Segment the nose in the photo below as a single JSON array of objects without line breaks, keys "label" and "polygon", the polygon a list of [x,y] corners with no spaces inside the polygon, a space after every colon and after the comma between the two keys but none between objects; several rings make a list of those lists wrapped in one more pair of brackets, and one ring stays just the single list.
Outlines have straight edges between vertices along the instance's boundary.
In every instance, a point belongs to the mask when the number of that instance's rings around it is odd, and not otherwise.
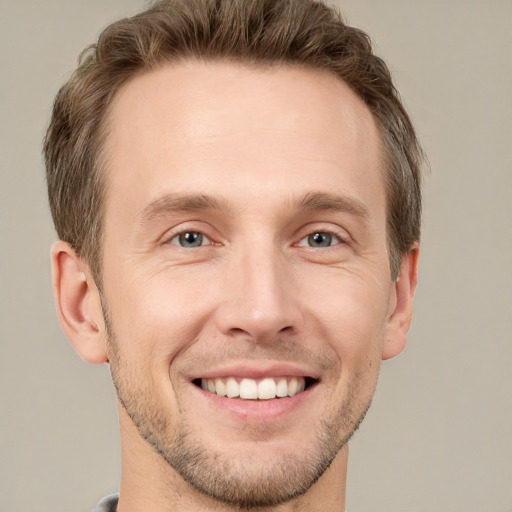
[{"label": "nose", "polygon": [[298,301],[295,275],[291,264],[284,255],[274,248],[256,248],[252,247],[240,254],[234,255],[229,262],[229,269],[223,284],[225,300],[217,311],[217,319],[218,327],[223,334],[233,337],[246,338],[257,344],[271,344],[280,336],[296,333],[301,319],[301,313]]}]

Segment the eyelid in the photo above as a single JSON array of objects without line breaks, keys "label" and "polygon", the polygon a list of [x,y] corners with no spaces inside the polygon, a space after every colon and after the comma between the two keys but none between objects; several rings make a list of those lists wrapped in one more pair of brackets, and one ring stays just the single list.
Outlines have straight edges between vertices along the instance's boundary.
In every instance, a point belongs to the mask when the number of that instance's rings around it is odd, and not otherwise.
[{"label": "eyelid", "polygon": [[[317,231],[307,235],[300,240],[297,246],[301,247],[305,247],[315,249],[327,249],[338,245],[344,242],[338,238],[335,234],[324,232],[326,231]],[[315,247],[309,244],[309,237],[315,234],[321,234],[328,235],[332,238],[334,243],[332,245],[322,246]]]},{"label": "eyelid", "polygon": [[310,226],[310,225],[300,230],[300,238],[298,242],[294,245],[302,247],[315,248],[308,246],[299,244],[309,236],[316,233],[322,233],[330,235],[336,237],[340,242],[324,248],[325,249],[338,246],[339,245],[349,245],[351,240],[350,235],[344,229],[340,228],[329,227],[318,225],[321,223],[313,223],[318,226],[317,228]]},{"label": "eyelid", "polygon": [[208,242],[200,247],[217,243],[212,233],[212,229],[208,229],[208,224],[203,221],[197,220],[192,220],[183,222],[167,230],[160,238],[160,244],[181,247],[177,244],[171,244],[171,241],[180,235],[189,232],[193,232],[198,233],[208,240]]},{"label": "eyelid", "polygon": [[[171,245],[172,245],[189,250],[193,248],[197,248],[213,244],[209,237],[200,231],[187,229],[176,233],[166,242]],[[187,248],[182,246],[178,243],[173,243],[173,240],[178,239],[182,235],[186,233],[196,233],[202,236],[202,241],[201,245],[194,247],[187,247]]]}]

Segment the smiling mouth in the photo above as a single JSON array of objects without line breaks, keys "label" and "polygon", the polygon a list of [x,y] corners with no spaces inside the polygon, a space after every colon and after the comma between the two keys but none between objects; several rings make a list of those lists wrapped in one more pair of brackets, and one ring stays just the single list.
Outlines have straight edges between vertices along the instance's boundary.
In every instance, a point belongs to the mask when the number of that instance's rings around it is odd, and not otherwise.
[{"label": "smiling mouth", "polygon": [[224,397],[235,399],[250,400],[269,400],[281,398],[291,397],[303,392],[316,384],[319,380],[308,377],[286,377],[269,377],[261,379],[243,378],[230,377],[210,379],[195,379],[192,383],[206,391]]}]

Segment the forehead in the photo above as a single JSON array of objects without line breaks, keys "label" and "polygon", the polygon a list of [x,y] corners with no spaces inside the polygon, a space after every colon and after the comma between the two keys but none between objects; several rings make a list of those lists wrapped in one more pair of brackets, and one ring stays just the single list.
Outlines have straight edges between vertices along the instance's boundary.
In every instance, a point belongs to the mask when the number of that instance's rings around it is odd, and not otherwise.
[{"label": "forehead", "polygon": [[[364,103],[339,79],[330,73],[291,66],[253,68],[233,63],[203,63],[191,61],[175,65],[168,65],[134,78],[117,93],[110,112],[107,146],[110,187],[106,210],[123,208],[129,204],[139,210],[166,192],[188,193],[197,190],[234,198],[251,186],[253,198],[268,193],[268,183],[273,183],[273,189],[301,195],[315,188],[324,189],[339,185],[345,193],[361,195],[364,188],[374,188],[377,182],[381,197],[383,192],[379,135],[373,117]],[[369,197],[361,197],[361,201],[372,201]]]}]

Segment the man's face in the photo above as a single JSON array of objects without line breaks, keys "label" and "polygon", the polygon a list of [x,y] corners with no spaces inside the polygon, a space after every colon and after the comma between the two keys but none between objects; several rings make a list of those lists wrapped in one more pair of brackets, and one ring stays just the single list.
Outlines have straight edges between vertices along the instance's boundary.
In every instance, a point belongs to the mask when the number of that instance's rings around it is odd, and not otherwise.
[{"label": "man's face", "polygon": [[385,193],[378,132],[368,108],[340,81],[329,74],[288,67],[264,70],[229,64],[189,63],[166,67],[135,78],[118,93],[112,109],[108,144],[109,186],[105,217],[104,294],[110,322],[109,360],[121,403],[141,434],[184,479],[203,492],[224,501],[242,504],[282,502],[307,490],[325,470],[360,422],[372,398],[395,296],[386,243]]}]

